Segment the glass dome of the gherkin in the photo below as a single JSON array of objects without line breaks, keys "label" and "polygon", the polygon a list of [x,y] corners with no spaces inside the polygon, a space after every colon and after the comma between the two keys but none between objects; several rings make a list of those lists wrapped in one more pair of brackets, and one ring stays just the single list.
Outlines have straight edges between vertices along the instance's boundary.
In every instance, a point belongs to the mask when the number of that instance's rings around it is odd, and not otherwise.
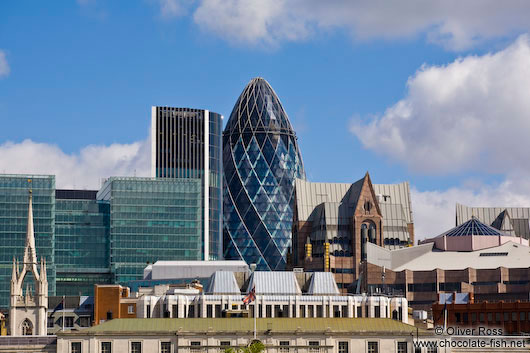
[{"label": "glass dome of the gherkin", "polygon": [[226,259],[243,259],[249,263],[256,263],[259,270],[279,270],[285,268],[287,252],[291,245],[291,231],[293,212],[294,183],[296,178],[306,178],[296,136],[280,101],[271,86],[262,78],[254,78],[246,86],[235,105],[223,133],[224,201],[223,209],[224,217],[223,227],[224,243],[224,254]]}]

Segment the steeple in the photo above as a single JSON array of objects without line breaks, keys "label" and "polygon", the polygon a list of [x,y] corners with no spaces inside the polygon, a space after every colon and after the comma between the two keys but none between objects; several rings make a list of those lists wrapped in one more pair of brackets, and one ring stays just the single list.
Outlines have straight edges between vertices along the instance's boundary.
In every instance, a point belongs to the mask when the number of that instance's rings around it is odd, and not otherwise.
[{"label": "steeple", "polygon": [[[46,262],[42,256],[39,264],[37,261],[33,217],[32,192],[30,185],[28,199],[28,213],[26,239],[22,267],[20,271],[18,260],[13,259],[13,265],[11,285],[10,324],[10,329],[11,335],[21,335],[25,333],[22,328],[24,320],[28,320],[36,329],[29,334],[38,335],[46,335],[46,322],[47,318],[46,313],[48,305],[48,285],[46,273]],[[23,292],[24,279],[29,272],[32,272],[35,287],[31,287],[27,282],[25,292]],[[31,178],[27,181],[31,184]]]},{"label": "steeple", "polygon": [[24,264],[37,264],[35,246],[34,227],[33,222],[32,199],[32,190],[30,187],[29,194],[29,204],[28,208],[27,229],[24,256]]}]

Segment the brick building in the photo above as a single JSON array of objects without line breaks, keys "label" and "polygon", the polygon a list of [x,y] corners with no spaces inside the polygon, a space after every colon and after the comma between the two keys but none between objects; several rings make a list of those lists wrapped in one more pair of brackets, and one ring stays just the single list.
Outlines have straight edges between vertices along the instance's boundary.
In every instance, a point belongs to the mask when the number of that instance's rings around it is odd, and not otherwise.
[{"label": "brick building", "polygon": [[307,271],[319,271],[332,272],[341,291],[345,292],[359,276],[362,271],[361,264],[366,258],[366,244],[370,243],[390,249],[394,249],[412,245],[414,241],[414,232],[408,183],[389,185],[372,184],[368,172],[364,177],[353,184],[316,183],[296,179],[293,230],[293,248],[291,252],[290,267],[302,267]]},{"label": "brick building", "polygon": [[447,325],[463,327],[469,326],[474,327],[480,326],[487,327],[497,327],[502,328],[504,334],[526,334],[530,333],[530,302],[526,301],[506,302],[475,302],[473,296],[464,296],[464,300],[459,302],[453,298],[458,298],[458,294],[441,295],[439,301],[432,306],[434,325],[443,326],[447,316]]}]

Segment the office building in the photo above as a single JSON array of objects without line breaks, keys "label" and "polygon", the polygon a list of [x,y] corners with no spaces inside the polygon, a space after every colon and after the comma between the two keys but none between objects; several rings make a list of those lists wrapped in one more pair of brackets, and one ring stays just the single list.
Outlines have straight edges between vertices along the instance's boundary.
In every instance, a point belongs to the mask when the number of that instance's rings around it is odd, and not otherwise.
[{"label": "office building", "polygon": [[109,202],[110,206],[110,266],[114,283],[122,284],[134,280],[143,279],[143,271],[147,263],[153,263],[160,260],[198,260],[202,259],[203,211],[201,202],[202,188],[200,179],[192,178],[188,179],[124,177],[111,177],[104,184],[97,194],[97,200]]},{"label": "office building", "polygon": [[[402,297],[356,295],[341,295],[331,273],[318,272],[310,273],[297,273],[286,271],[256,271],[251,274],[219,271],[212,275],[207,286],[201,290],[193,287],[154,286],[151,291],[145,290],[139,292],[136,303],[137,317],[142,318],[167,317],[176,318],[214,318],[237,316],[268,318],[388,318],[408,323],[408,301]],[[253,288],[256,298],[253,304],[247,305],[243,300]]]},{"label": "office building", "polygon": [[26,241],[28,214],[28,190],[32,188],[33,206],[33,220],[35,236],[35,246],[39,251],[39,255],[46,260],[47,268],[47,276],[49,295],[55,295],[56,275],[54,257],[55,223],[55,177],[42,175],[0,175],[0,284],[0,307],[8,308],[10,300],[10,290],[9,285],[12,275],[13,257],[24,253]]},{"label": "office building", "polygon": [[201,250],[203,254],[202,260],[214,260],[222,258],[222,235],[221,231],[222,223],[222,145],[221,134],[223,117],[219,114],[207,110],[169,107],[152,107],[151,132],[152,155],[151,162],[152,176],[156,178],[187,179],[195,179],[200,182],[201,198],[201,213],[202,229]]},{"label": "office building", "polygon": [[408,183],[385,185],[372,184],[368,172],[364,177],[352,184],[326,183],[318,183],[297,179],[295,185],[293,235],[293,245],[290,267],[302,267],[308,271],[321,271],[332,272],[342,292],[355,291],[351,286],[362,273],[361,263],[366,259],[366,242],[393,249],[412,245],[414,237],[409,188]]},{"label": "office building", "polygon": [[482,327],[501,328],[503,335],[512,335],[521,334],[528,335],[530,332],[530,302],[526,301],[504,302],[476,302],[472,294],[466,293],[441,293],[437,302],[432,306],[432,310],[434,325],[439,326],[445,325],[452,327]]},{"label": "office building", "polygon": [[260,270],[280,270],[286,267],[288,249],[291,247],[291,229],[292,225],[294,185],[296,178],[306,178],[296,136],[282,105],[277,95],[267,81],[262,78],[254,78],[247,85],[236,102],[223,133],[224,202],[223,207],[224,221],[223,228],[225,259],[244,259],[248,264],[255,263]]},{"label": "office building", "polygon": [[110,269],[110,202],[95,199],[98,191],[90,190],[55,190],[55,240],[54,244],[55,262],[57,275],[56,286],[58,295],[74,296],[87,295],[92,295],[94,284],[112,283],[113,278]]},{"label": "office building", "polygon": [[267,352],[276,353],[296,352],[301,353],[340,353],[357,352],[380,353],[386,352],[409,353],[413,348],[413,340],[418,338],[438,341],[444,338],[395,320],[385,319],[317,318],[313,319],[291,318],[277,318],[257,319],[256,328],[256,338],[254,338],[254,320],[246,318],[184,319],[170,319],[154,318],[150,319],[117,319],[80,331],[72,331],[57,334],[57,351],[90,353],[109,352],[140,352],[144,353],[175,352],[189,353],[219,352],[229,348],[236,349],[249,346],[256,339],[263,343]]},{"label": "office building", "polygon": [[[367,259],[362,265],[363,275],[361,289],[369,293],[378,292],[398,292],[406,297],[411,308],[429,311],[433,303],[437,301],[439,293],[465,292],[471,293],[477,302],[490,301],[488,302],[527,300],[530,289],[530,247],[520,243],[525,240],[515,236],[510,237],[515,241],[498,242],[508,235],[492,235],[492,228],[473,218],[467,222],[442,234],[441,236],[427,240],[418,246],[391,251],[370,243],[366,247]],[[498,245],[485,248],[478,246],[491,240],[496,241]]]}]

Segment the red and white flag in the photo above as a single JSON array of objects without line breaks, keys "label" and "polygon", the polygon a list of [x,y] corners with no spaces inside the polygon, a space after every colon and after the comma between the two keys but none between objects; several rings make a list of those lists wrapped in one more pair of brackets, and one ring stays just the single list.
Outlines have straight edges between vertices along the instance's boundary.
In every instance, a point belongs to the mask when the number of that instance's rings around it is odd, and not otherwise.
[{"label": "red and white flag", "polygon": [[251,290],[243,300],[243,303],[247,305],[254,301],[256,299],[255,290],[255,286],[254,284]]}]

